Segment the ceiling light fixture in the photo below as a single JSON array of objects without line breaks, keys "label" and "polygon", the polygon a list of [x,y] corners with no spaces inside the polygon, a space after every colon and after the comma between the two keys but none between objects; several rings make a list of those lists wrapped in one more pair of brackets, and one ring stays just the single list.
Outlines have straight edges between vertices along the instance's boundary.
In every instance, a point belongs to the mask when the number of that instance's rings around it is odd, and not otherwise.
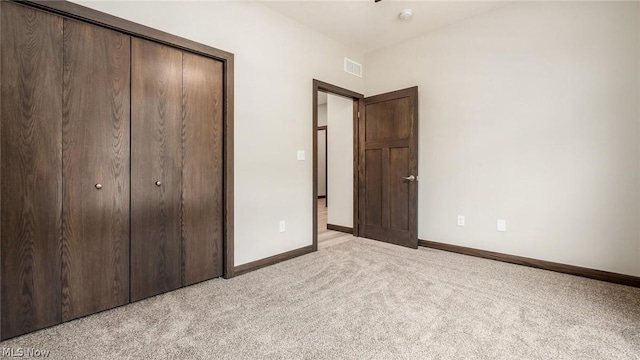
[{"label": "ceiling light fixture", "polygon": [[399,15],[398,15],[401,20],[406,21],[412,18],[412,10],[410,9],[406,9],[402,11],[401,11]]}]

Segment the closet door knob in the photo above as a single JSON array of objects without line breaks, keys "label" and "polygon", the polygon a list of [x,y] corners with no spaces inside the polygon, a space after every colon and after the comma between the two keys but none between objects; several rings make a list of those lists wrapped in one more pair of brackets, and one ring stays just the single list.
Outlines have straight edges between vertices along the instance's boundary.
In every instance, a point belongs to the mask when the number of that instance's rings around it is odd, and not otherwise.
[{"label": "closet door knob", "polygon": [[96,185],[95,183],[95,188],[99,190],[102,189],[102,184],[98,183]]},{"label": "closet door knob", "polygon": [[160,187],[162,185],[161,181],[156,181],[155,184],[156,186]]}]

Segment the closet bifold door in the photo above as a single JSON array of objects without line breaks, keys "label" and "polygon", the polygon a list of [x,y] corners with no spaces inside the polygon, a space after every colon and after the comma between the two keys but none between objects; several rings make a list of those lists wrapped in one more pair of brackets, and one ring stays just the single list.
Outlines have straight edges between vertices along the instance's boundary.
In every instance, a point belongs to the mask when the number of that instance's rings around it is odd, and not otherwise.
[{"label": "closet bifold door", "polygon": [[223,67],[220,61],[185,52],[183,56],[183,202],[182,210],[183,236],[183,286],[221,276],[223,272],[223,206],[224,202],[223,190]]},{"label": "closet bifold door", "polygon": [[124,304],[129,302],[129,226],[130,184],[130,37],[117,32],[72,20],[64,19],[63,140],[63,228],[62,251],[62,319],[68,320]]},{"label": "closet bifold door", "polygon": [[1,151],[1,313],[1,338],[6,339],[61,322],[60,259],[62,195],[62,45],[63,39],[62,18],[46,13],[2,1],[1,6]]},{"label": "closet bifold door", "polygon": [[131,211],[131,300],[135,301],[181,287],[181,239],[180,218],[181,196],[181,176],[182,80],[182,51],[173,48],[137,38],[132,38],[132,113],[131,184],[132,188]]}]

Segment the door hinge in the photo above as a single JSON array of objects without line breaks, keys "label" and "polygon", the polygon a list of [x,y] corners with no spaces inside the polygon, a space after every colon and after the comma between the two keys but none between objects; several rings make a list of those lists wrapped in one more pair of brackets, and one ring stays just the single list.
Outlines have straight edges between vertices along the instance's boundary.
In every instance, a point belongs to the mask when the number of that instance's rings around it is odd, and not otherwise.
[{"label": "door hinge", "polygon": [[360,118],[360,113],[359,110],[357,113],[357,117]]}]

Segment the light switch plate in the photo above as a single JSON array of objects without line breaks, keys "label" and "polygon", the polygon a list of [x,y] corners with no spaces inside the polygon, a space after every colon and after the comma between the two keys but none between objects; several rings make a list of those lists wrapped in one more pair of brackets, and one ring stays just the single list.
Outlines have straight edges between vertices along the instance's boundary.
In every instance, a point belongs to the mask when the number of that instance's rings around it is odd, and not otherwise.
[{"label": "light switch plate", "polygon": [[303,150],[298,150],[297,153],[297,160],[300,161],[304,161],[305,159],[305,151]]},{"label": "light switch plate", "polygon": [[502,219],[498,219],[497,222],[497,231],[504,232],[506,231],[506,220]]}]

